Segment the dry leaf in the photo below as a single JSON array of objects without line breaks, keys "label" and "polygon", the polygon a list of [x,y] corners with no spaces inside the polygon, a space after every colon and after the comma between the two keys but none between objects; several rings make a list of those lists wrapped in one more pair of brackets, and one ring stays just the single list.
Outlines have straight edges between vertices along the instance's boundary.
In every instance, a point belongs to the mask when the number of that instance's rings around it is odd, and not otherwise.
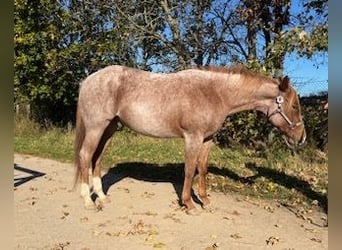
[{"label": "dry leaf", "polygon": [[65,216],[67,216],[71,213],[64,211],[62,211],[64,215]]},{"label": "dry leaf", "polygon": [[62,250],[66,247],[70,245],[70,242],[67,242],[63,243],[59,243],[54,246],[51,250]]},{"label": "dry leaf", "polygon": [[271,213],[273,213],[275,209],[273,207],[269,206],[265,205],[267,206],[264,206],[264,209]]},{"label": "dry leaf", "polygon": [[81,223],[82,222],[84,222],[88,221],[88,218],[87,217],[84,217],[80,218]]},{"label": "dry leaf", "polygon": [[213,250],[218,249],[219,245],[218,243],[215,243],[210,246],[205,248],[205,250]]},{"label": "dry leaf", "polygon": [[317,238],[311,238],[312,241],[314,241],[318,243],[322,243],[322,240]]},{"label": "dry leaf", "polygon": [[236,233],[229,236],[234,239],[238,239],[243,238],[238,234],[240,233]]},{"label": "dry leaf", "polygon": [[153,248],[164,248],[166,245],[164,243],[160,242],[156,243],[154,243],[153,246]]},{"label": "dry leaf", "polygon": [[241,215],[238,211],[234,210],[232,214],[235,215],[239,216],[240,215]]},{"label": "dry leaf", "polygon": [[274,245],[278,243],[279,241],[279,237],[271,236],[266,240],[267,245],[272,244],[270,245]]}]

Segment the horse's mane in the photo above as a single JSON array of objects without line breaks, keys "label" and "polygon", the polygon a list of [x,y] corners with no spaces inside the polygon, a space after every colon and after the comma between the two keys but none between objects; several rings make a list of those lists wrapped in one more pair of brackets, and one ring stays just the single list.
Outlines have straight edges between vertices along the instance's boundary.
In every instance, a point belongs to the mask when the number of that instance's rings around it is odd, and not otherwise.
[{"label": "horse's mane", "polygon": [[202,66],[198,67],[198,69],[206,71],[216,72],[220,73],[235,74],[239,74],[245,76],[245,77],[260,78],[263,80],[269,80],[273,82],[278,83],[279,82],[275,79],[271,77],[256,71],[250,70],[243,65],[241,64],[237,64],[229,67],[219,66]]}]

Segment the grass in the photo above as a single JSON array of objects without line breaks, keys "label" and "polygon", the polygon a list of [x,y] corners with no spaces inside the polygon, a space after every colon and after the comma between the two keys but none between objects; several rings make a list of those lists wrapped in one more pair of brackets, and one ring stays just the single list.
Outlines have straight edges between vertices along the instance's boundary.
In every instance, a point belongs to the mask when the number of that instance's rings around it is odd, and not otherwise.
[{"label": "grass", "polygon": [[[229,149],[223,149],[215,145],[210,153],[209,164],[208,185],[209,189],[216,192],[235,193],[248,197],[253,197],[259,199],[272,199],[289,206],[309,210],[313,209],[327,211],[327,198],[328,172],[327,153],[310,147],[299,152],[295,152],[285,149],[259,151],[251,150],[240,147]],[[184,141],[180,139],[158,139],[141,136],[124,129],[115,134],[104,156],[103,165],[107,169],[138,164],[139,168],[133,171],[150,170],[150,174],[161,175],[165,174],[174,175],[180,175],[179,170],[182,166],[184,159]],[[36,124],[22,117],[15,117],[15,128],[14,149],[16,153],[28,154],[58,160],[64,162],[73,162],[73,149],[74,131],[68,131],[58,128],[42,129]],[[197,184],[195,179],[194,187],[196,191]]]}]

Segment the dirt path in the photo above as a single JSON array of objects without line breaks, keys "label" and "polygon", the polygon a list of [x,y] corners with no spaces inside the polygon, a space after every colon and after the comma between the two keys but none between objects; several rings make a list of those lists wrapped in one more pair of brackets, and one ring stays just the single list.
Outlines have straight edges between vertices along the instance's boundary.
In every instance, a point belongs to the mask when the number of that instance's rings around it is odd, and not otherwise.
[{"label": "dirt path", "polygon": [[[84,209],[78,190],[71,191],[74,170],[71,164],[64,164],[51,160],[21,155],[14,155],[15,167],[14,171],[15,187],[14,195],[15,219],[15,249],[77,249],[81,250],[124,249],[181,249],[185,250],[218,249],[328,249],[328,228],[313,224],[298,217],[287,209],[273,204],[242,199],[235,196],[216,193],[210,193],[212,202],[219,208],[213,213],[203,212],[197,216],[187,215],[179,209],[177,193],[173,184],[169,182],[157,182],[145,181],[130,177],[118,178],[117,182],[109,187],[108,192],[112,202],[106,205],[102,211],[88,211]],[[315,218],[318,223],[322,214],[317,213]]]}]

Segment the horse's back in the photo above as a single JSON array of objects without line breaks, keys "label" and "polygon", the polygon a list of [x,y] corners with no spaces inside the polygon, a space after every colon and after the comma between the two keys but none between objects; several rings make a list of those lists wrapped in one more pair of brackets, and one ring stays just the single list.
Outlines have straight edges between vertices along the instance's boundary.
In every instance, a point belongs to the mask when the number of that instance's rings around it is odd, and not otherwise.
[{"label": "horse's back", "polygon": [[[87,77],[82,84],[79,98],[79,103],[84,106],[83,110],[89,116],[89,120],[95,120],[95,115],[97,119],[108,120],[118,117],[125,125],[138,132],[149,136],[162,137],[182,137],[185,130],[191,130],[202,129],[204,133],[212,133],[212,130],[208,131],[205,127],[218,119],[218,110],[220,106],[221,99],[213,84],[209,83],[210,77],[207,77],[205,72],[190,70],[167,74],[150,72],[117,65],[113,65],[100,70]],[[214,124],[215,130],[222,119]]]}]

